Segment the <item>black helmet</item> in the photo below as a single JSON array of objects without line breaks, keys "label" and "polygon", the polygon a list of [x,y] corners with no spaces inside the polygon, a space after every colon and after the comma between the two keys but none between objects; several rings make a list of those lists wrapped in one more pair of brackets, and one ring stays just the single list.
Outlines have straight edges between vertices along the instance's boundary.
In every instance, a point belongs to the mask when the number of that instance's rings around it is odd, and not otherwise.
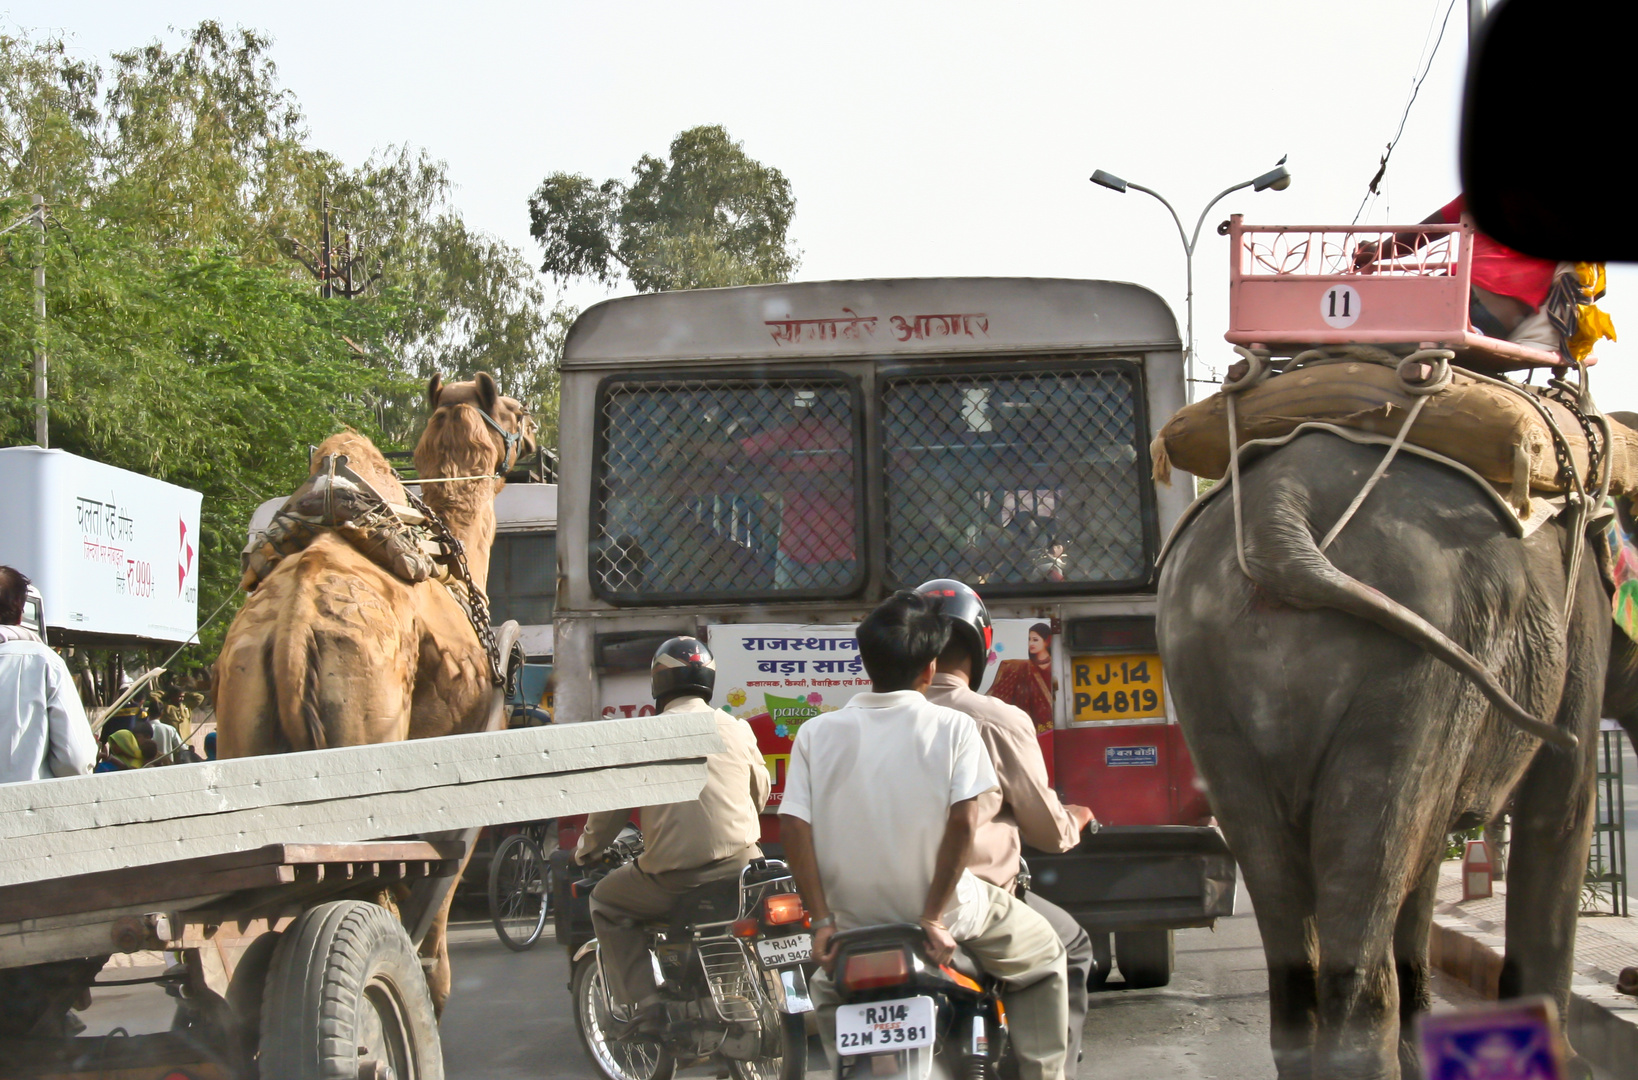
[{"label": "black helmet", "polygon": [[714,691],[716,667],[712,654],[704,643],[690,635],[668,639],[656,651],[651,666],[651,688],[654,699],[662,707],[671,699],[682,695],[697,696],[709,701]]},{"label": "black helmet", "polygon": [[955,579],[936,579],[924,583],[915,590],[919,595],[938,601],[940,613],[949,619],[952,636],[966,645],[971,662],[970,683],[976,688],[983,679],[993,641],[992,622],[984,602],[972,588]]}]

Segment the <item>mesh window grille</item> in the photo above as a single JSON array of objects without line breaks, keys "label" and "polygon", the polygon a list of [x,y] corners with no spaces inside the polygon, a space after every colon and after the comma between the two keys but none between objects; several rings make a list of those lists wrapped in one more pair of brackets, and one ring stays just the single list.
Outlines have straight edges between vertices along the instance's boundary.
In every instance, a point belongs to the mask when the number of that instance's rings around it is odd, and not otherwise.
[{"label": "mesh window grille", "polygon": [[884,382],[882,414],[887,514],[887,571],[890,579],[911,586],[927,578],[950,576],[982,586],[1023,586],[1035,583],[1117,583],[1141,581],[1148,576],[1142,496],[1144,482],[1139,382],[1133,369],[1124,365],[1067,371],[899,377]]},{"label": "mesh window grille", "polygon": [[605,385],[599,419],[602,435],[592,569],[599,592],[613,600],[752,595],[770,593],[838,594],[851,590],[858,570],[855,400],[850,381],[809,378],[776,380],[614,381]]}]

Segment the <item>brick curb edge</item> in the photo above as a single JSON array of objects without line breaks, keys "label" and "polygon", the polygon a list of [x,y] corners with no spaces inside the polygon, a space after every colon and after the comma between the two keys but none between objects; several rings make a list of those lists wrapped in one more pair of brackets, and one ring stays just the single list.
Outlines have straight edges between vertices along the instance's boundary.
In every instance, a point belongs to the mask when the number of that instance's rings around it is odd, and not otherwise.
[{"label": "brick curb edge", "polygon": [[[1617,993],[1613,985],[1579,974],[1574,975],[1567,1028],[1571,1044],[1605,1076],[1618,1080],[1638,1080],[1638,999]],[[1435,912],[1430,934],[1429,955],[1431,965],[1488,999],[1496,999],[1505,939],[1485,928],[1449,914]]]}]

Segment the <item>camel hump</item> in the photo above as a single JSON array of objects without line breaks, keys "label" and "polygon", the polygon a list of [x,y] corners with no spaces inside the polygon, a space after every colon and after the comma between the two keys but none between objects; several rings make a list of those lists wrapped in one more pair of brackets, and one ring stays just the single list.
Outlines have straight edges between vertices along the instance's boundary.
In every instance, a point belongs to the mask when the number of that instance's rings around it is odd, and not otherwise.
[{"label": "camel hump", "polygon": [[394,469],[382,453],[368,437],[354,430],[348,429],[329,436],[315,449],[310,464],[310,475],[315,475],[321,468],[325,458],[332,455],[345,455],[352,470],[371,484],[380,495],[391,503],[405,505],[407,499],[403,485]]}]

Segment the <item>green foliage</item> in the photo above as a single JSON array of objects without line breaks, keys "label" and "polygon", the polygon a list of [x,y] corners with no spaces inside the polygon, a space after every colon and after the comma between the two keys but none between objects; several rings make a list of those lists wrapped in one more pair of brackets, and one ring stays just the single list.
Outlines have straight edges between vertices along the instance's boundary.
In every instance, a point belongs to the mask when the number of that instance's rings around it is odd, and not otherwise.
[{"label": "green foliage", "polygon": [[[32,192],[47,197],[47,318],[34,317],[33,269],[40,252],[38,230],[29,223],[0,237],[0,445],[33,442],[32,359],[40,341],[50,357],[52,445],[202,491],[201,617],[236,590],[246,525],[257,503],[292,491],[306,471],[307,447],[349,424],[395,449],[407,448],[420,431],[425,376],[491,370],[507,392],[535,405],[549,441],[555,437],[557,362],[571,309],[551,307],[523,253],[466,226],[452,204],[444,165],[421,152],[393,147],[354,170],[311,145],[298,102],[279,85],[266,37],[205,21],[174,48],[158,42],[113,56],[110,73],[69,57],[60,40],[0,36],[0,229],[27,216]],[[350,238],[360,297],[321,299],[308,265],[320,228],[320,190],[330,196],[333,232]],[[223,617],[190,662],[209,663],[227,620]]]},{"label": "green foliage", "polygon": [[797,267],[799,255],[786,239],[795,204],[788,181],[779,170],[752,160],[721,126],[699,126],[679,133],[672,142],[668,161],[645,154],[636,164],[630,184],[611,179],[597,185],[585,176],[558,172],[547,177],[529,200],[532,233],[545,253],[541,269],[561,281],[584,277],[613,285],[623,274],[639,292],[785,281]]}]

